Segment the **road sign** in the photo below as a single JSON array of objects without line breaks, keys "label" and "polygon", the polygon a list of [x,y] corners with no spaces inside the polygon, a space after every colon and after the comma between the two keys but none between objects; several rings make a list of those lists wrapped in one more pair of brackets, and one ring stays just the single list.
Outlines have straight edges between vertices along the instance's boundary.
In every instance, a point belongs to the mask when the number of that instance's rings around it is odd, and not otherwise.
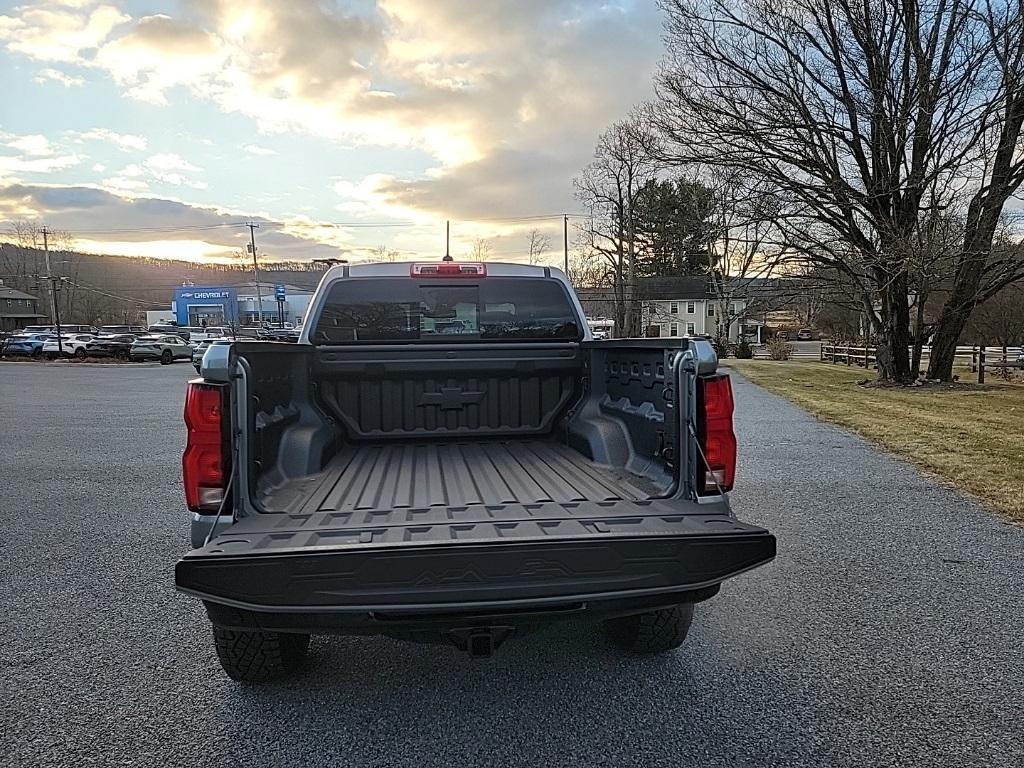
[{"label": "road sign", "polygon": [[278,301],[284,301],[286,298],[286,290],[284,284],[277,284],[274,286],[275,298]]}]

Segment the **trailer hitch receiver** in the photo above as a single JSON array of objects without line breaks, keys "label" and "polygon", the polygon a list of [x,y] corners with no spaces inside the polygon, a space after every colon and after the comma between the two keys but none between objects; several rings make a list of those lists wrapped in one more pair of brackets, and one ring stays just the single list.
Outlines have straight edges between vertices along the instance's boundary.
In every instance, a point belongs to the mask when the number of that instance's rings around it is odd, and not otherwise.
[{"label": "trailer hitch receiver", "polygon": [[466,652],[473,658],[489,658],[505,640],[513,634],[515,628],[511,626],[484,626],[482,627],[458,628],[450,630],[447,634],[448,639],[459,649]]}]

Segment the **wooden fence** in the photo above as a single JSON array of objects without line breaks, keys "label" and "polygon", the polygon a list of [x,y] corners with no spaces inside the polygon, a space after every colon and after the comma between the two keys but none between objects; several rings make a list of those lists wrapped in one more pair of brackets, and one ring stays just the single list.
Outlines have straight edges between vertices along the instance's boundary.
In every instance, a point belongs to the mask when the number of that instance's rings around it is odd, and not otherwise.
[{"label": "wooden fence", "polygon": [[861,347],[846,345],[831,345],[821,344],[819,356],[820,361],[851,366],[855,365],[866,368],[875,366],[877,347]]},{"label": "wooden fence", "polygon": [[[969,364],[972,373],[977,373],[979,383],[984,383],[986,369],[1024,368],[1024,362],[1019,361],[1022,351],[1022,347],[1009,347],[979,346],[958,346],[955,354],[956,362],[965,365]],[[819,359],[822,362],[867,368],[876,367],[876,359],[877,347],[865,346],[839,345],[821,344]],[[922,349],[922,363],[930,359],[930,350],[927,346]]]}]

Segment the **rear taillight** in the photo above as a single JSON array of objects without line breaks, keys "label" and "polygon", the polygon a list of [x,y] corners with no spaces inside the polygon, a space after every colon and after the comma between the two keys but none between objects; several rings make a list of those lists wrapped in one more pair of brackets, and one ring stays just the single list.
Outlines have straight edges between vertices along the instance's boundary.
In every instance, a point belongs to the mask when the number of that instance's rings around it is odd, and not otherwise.
[{"label": "rear taillight", "polygon": [[700,410],[698,421],[701,427],[699,437],[706,464],[700,467],[697,474],[702,494],[713,494],[731,490],[734,486],[737,456],[737,443],[733,428],[733,417],[734,405],[730,377],[726,374],[711,376],[698,379],[700,389],[698,403]]},{"label": "rear taillight", "polygon": [[486,266],[482,263],[459,263],[451,261],[450,262],[428,263],[416,263],[411,265],[410,276],[415,277],[486,277]]},{"label": "rear taillight", "polygon": [[226,481],[229,461],[225,447],[225,440],[227,423],[225,386],[192,381],[187,387],[184,415],[187,431],[187,442],[182,461],[184,486],[187,505],[190,510],[200,512],[217,511],[227,494]]}]

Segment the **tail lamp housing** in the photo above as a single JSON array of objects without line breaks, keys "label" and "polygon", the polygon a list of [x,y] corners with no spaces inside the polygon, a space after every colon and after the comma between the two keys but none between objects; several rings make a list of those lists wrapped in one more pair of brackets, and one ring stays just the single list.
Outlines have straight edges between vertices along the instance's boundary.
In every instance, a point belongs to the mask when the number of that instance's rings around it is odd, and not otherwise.
[{"label": "tail lamp housing", "polygon": [[478,262],[473,263],[448,261],[433,263],[413,263],[410,268],[410,276],[423,278],[428,277],[439,277],[443,278],[458,277],[478,278],[486,276],[486,265]]},{"label": "tail lamp housing", "polygon": [[187,443],[182,459],[183,478],[186,501],[189,510],[197,512],[216,512],[223,502],[228,491],[227,482],[230,460],[227,449],[229,421],[227,409],[227,387],[194,380],[187,385],[184,413],[184,418],[187,430]]},{"label": "tail lamp housing", "polygon": [[729,374],[718,374],[698,378],[698,438],[705,461],[698,459],[697,478],[698,494],[709,495],[730,491],[734,487],[737,459],[737,442],[733,428],[734,401]]}]

